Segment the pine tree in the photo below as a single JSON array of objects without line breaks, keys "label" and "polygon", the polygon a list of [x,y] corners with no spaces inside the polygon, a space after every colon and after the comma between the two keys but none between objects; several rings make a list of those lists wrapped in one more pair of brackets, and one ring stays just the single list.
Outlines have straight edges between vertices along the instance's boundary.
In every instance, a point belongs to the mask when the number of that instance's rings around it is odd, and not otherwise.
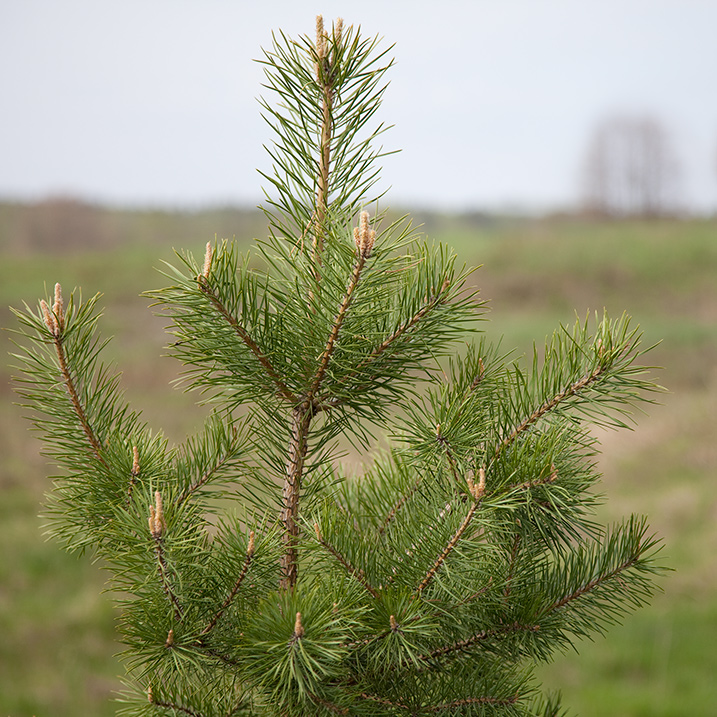
[{"label": "pine tree", "polygon": [[[277,103],[262,102],[265,117],[276,132],[266,202],[269,236],[244,257],[231,241],[208,244],[203,263],[184,253],[167,273],[172,285],[152,295],[171,320],[171,351],[186,369],[185,382],[212,409],[202,432],[174,447],[124,403],[116,370],[102,362],[98,296],[85,301],[76,291],[65,304],[61,290],[21,313],[19,391],[60,470],[47,509],[54,535],[70,550],[88,550],[108,565],[122,610],[120,625],[128,674],[121,715],[218,717],[232,715],[562,715],[558,699],[542,696],[533,668],[584,636],[600,632],[651,597],[658,545],[640,516],[606,528],[595,521],[596,444],[591,425],[627,426],[633,408],[655,387],[645,375],[639,334],[627,318],[586,320],[558,329],[526,367],[486,341],[479,330],[485,307],[449,248],[420,238],[407,219],[392,223],[376,208],[377,160],[385,153],[374,142],[383,129],[375,119],[391,63],[376,41],[337,21],[328,32],[318,17],[316,39],[279,36],[264,58],[267,90]],[[348,444],[365,459],[365,471],[343,469],[341,447]],[[389,449],[376,449],[377,436],[389,437]]]}]

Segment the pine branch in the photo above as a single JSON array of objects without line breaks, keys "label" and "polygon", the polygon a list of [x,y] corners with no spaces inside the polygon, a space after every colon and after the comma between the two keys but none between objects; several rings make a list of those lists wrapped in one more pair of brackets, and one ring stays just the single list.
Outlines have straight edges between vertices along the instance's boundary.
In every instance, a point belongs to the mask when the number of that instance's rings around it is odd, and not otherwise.
[{"label": "pine branch", "polygon": [[255,533],[251,530],[245,559],[239,575],[232,589],[222,605],[212,618],[208,624],[199,635],[204,636],[213,630],[219,620],[229,606],[230,606],[239,590],[247,574],[253,559],[255,548]]},{"label": "pine branch", "polygon": [[237,431],[233,427],[233,436],[232,441],[225,453],[217,457],[216,462],[208,469],[204,473],[200,478],[190,485],[185,488],[176,500],[177,504],[179,505],[188,499],[210,481],[227,463],[233,456],[240,439]]},{"label": "pine branch", "polygon": [[284,398],[290,405],[296,405],[299,399],[288,388],[268,358],[241,324],[227,309],[211,288],[205,275],[200,275],[198,281],[199,288],[208,299],[220,315],[227,321],[238,336],[260,363],[276,387],[278,394]]},{"label": "pine branch", "polygon": [[106,462],[102,455],[101,445],[94,432],[78,394],[68,363],[63,341],[64,318],[62,296],[59,282],[55,287],[55,301],[52,314],[44,300],[40,301],[45,323],[52,337],[63,382],[70,398],[73,408],[95,457],[103,466],[108,467]]},{"label": "pine branch", "polygon": [[134,488],[136,484],[140,474],[139,452],[137,446],[133,446],[133,464],[130,473],[130,479],[125,504],[128,508],[130,506]]},{"label": "pine branch", "polygon": [[182,620],[184,613],[177,597],[171,588],[167,574],[168,570],[164,554],[161,538],[155,538],[155,543],[154,547],[157,560],[159,578],[164,592],[173,607],[175,618],[178,622]]},{"label": "pine branch", "polygon": [[154,541],[154,548],[157,561],[157,566],[159,578],[164,592],[174,611],[175,619],[179,622],[183,619],[184,613],[179,601],[170,584],[168,576],[168,569],[164,553],[163,542],[163,538],[166,528],[166,522],[164,517],[161,493],[155,490],[155,505],[150,507],[149,527],[151,535]]},{"label": "pine branch", "polygon": [[496,458],[524,432],[539,420],[566,400],[579,393],[593,384],[607,371],[607,364],[600,364],[577,381],[568,386],[537,408],[532,414],[527,417],[507,436],[503,439],[496,449],[495,454]]},{"label": "pine branch", "polygon": [[325,349],[319,361],[319,365],[309,392],[309,398],[313,403],[327,369],[343,324],[366,262],[371,253],[375,237],[375,232],[369,228],[369,217],[367,212],[362,212],[360,220],[360,227],[355,230],[355,239],[357,251],[357,257],[354,267],[353,272],[332,327]]},{"label": "pine branch", "polygon": [[627,610],[628,606],[638,607],[644,603],[654,589],[647,575],[661,573],[665,569],[655,564],[655,557],[659,549],[659,541],[646,535],[645,520],[632,515],[628,521],[611,529],[600,539],[582,541],[547,573],[542,578],[541,594],[545,595],[546,606],[541,612],[545,615],[557,614],[567,630],[579,636],[585,636],[596,630],[602,631],[601,625],[613,623],[619,614]]},{"label": "pine branch", "polygon": [[472,647],[484,641],[518,632],[538,632],[540,629],[540,625],[527,625],[516,622],[493,629],[479,632],[470,637],[439,648],[437,648],[419,658],[422,661],[427,661],[449,656],[455,653],[463,652]]},{"label": "pine branch", "polygon": [[374,599],[379,597],[378,591],[372,587],[366,578],[362,570],[356,568],[332,545],[324,539],[317,523],[314,526],[316,534],[317,540],[321,546],[325,548],[344,568],[348,574],[355,578],[366,590]]},{"label": "pine branch", "polygon": [[148,699],[149,703],[159,708],[170,709],[190,716],[191,717],[203,717],[202,714],[182,705],[157,699],[153,697],[151,686],[148,690]]},{"label": "pine branch", "polygon": [[519,693],[513,696],[508,698],[486,697],[488,696],[469,698],[465,698],[427,708],[429,712],[439,712],[445,710],[454,710],[472,705],[481,705],[486,704],[500,706],[508,706],[517,703],[520,698]]},{"label": "pine branch", "polygon": [[419,585],[416,589],[416,593],[421,593],[430,583],[437,572],[451,553],[455,548],[468,527],[475,513],[479,507],[485,491],[485,471],[481,466],[479,483],[476,487],[471,478],[467,479],[468,487],[469,491],[473,498],[469,511],[463,521],[439,556],[429,570]]},{"label": "pine branch", "polygon": [[343,708],[307,690],[308,697],[316,704],[321,706],[335,714],[348,715],[350,714],[348,708]]},{"label": "pine branch", "polygon": [[353,295],[359,280],[361,271],[365,263],[365,258],[360,255],[355,265],[354,271],[334,322],[330,335],[323,353],[319,361],[319,365],[310,390],[309,395],[313,397],[319,389],[330,361],[332,354]]},{"label": "pine branch", "polygon": [[[377,346],[359,363],[351,374],[341,379],[337,388],[348,383],[377,360],[393,345],[408,333],[437,306],[445,301],[445,291],[450,285],[449,280],[446,279],[440,291],[436,296],[432,296],[415,314],[397,328]],[[327,397],[320,397],[317,401],[317,409],[335,408],[343,404],[346,399],[331,399]],[[363,386],[359,385],[354,388],[359,392]]]},{"label": "pine branch", "polygon": [[565,596],[548,607],[545,612],[549,613],[559,609],[578,599],[584,595],[591,592],[601,585],[615,579],[619,579],[619,575],[633,567],[639,562],[639,553],[622,562],[611,571],[595,578],[571,593]]},{"label": "pine branch", "polygon": [[519,547],[521,543],[521,534],[516,533],[511,551],[507,577],[506,578],[506,586],[504,590],[504,595],[507,599],[510,595],[512,587],[511,584],[514,577],[515,568]]},{"label": "pine branch", "polygon": [[373,702],[384,706],[407,710],[411,710],[410,706],[397,701],[394,701],[364,692],[363,692],[358,695],[361,699]]},{"label": "pine branch", "polygon": [[441,433],[441,426],[439,423],[436,427],[436,439],[443,448],[445,453],[446,459],[449,465],[450,471],[455,483],[459,490],[462,488],[460,479],[459,478],[456,463],[449,442]]},{"label": "pine branch", "polygon": [[398,513],[417,491],[422,481],[420,474],[411,487],[408,493],[402,495],[386,516],[378,532],[379,537],[383,535],[390,524]]}]

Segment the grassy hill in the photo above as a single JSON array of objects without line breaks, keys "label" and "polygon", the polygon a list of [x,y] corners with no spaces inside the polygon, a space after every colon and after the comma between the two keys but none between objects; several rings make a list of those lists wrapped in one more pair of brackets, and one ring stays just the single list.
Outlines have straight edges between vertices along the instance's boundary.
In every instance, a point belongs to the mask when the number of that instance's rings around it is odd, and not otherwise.
[{"label": "grassy hill", "polygon": [[[717,557],[717,499],[714,488],[717,455],[717,223],[708,220],[598,223],[567,219],[521,220],[505,218],[426,215],[424,229],[430,237],[453,244],[464,263],[482,266],[472,278],[492,307],[485,331],[519,353],[530,351],[560,324],[604,307],[615,317],[626,310],[644,328],[646,344],[661,342],[652,353],[652,362],[663,367],[657,379],[671,391],[639,421],[635,433],[601,433],[606,519],[616,518],[630,511],[646,512],[654,529],[666,540],[665,558],[675,571],[662,581],[664,592],[651,605],[608,633],[608,639],[582,645],[579,658],[571,654],[544,669],[546,682],[562,689],[567,703],[583,716],[674,717],[712,715],[717,701]],[[109,350],[124,371],[123,382],[129,400],[174,441],[192,431],[205,414],[190,397],[168,386],[180,368],[163,355],[163,319],[154,316],[139,292],[164,284],[155,267],[172,258],[172,246],[202,253],[204,244],[216,235],[248,243],[266,230],[259,212],[230,209],[200,212],[118,211],[65,200],[32,206],[0,204],[0,327],[14,326],[8,305],[32,304],[58,280],[66,291],[78,285],[86,295],[104,291],[104,332],[116,336]],[[68,717],[115,714],[108,698],[121,673],[110,600],[100,594],[105,578],[100,568],[45,542],[38,513],[43,493],[49,488],[48,469],[9,388],[10,367],[0,361],[0,551],[0,715]],[[12,349],[6,330],[0,338],[3,356]]]}]

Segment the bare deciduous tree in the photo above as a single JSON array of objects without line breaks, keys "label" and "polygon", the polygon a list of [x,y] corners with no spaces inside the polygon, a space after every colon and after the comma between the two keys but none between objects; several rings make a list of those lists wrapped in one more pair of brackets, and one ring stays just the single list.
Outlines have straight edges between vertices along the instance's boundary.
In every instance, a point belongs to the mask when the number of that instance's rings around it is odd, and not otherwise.
[{"label": "bare deciduous tree", "polygon": [[651,217],[674,213],[678,206],[678,163],[667,131],[660,121],[652,117],[610,116],[597,126],[590,141],[584,162],[584,206],[590,213],[606,216],[640,216]]}]

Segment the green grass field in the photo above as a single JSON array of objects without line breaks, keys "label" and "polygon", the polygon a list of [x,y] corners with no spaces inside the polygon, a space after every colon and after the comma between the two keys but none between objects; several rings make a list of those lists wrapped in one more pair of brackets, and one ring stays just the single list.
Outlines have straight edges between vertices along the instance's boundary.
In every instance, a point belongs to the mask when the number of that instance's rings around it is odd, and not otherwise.
[{"label": "green grass field", "polygon": [[[635,432],[601,433],[603,489],[608,499],[600,514],[608,521],[630,512],[646,513],[655,531],[665,539],[664,560],[675,570],[660,581],[663,589],[650,607],[630,616],[603,639],[585,643],[540,671],[547,685],[563,691],[566,705],[584,717],[697,717],[714,715],[717,702],[717,508],[714,484],[717,468],[717,222],[702,221],[589,223],[566,219],[472,223],[466,218],[433,216],[425,221],[428,235],[453,245],[464,263],[483,266],[472,276],[492,308],[484,328],[493,339],[503,336],[503,347],[526,352],[560,324],[604,307],[615,317],[627,310],[643,328],[647,345],[661,341],[651,354],[651,362],[663,367],[656,379],[670,391],[638,421]],[[110,699],[122,672],[110,598],[102,593],[106,575],[87,559],[68,555],[43,538],[40,508],[43,494],[50,486],[47,466],[9,387],[10,367],[2,361],[0,424],[0,685],[0,717],[110,715],[116,710]],[[85,295],[105,292],[104,331],[116,337],[109,351],[124,371],[123,385],[131,402],[172,439],[181,440],[205,415],[188,396],[168,386],[180,368],[163,356],[163,324],[138,294],[164,283],[155,268],[172,257],[172,245],[199,252],[216,234],[250,239],[262,230],[255,216],[229,212],[194,215],[100,212],[95,217],[105,239],[98,247],[86,241],[53,243],[48,229],[28,231],[15,212],[0,208],[0,326],[13,327],[8,305],[32,304],[59,280],[66,292],[79,285]],[[4,356],[12,349],[7,330],[0,338]]]}]

